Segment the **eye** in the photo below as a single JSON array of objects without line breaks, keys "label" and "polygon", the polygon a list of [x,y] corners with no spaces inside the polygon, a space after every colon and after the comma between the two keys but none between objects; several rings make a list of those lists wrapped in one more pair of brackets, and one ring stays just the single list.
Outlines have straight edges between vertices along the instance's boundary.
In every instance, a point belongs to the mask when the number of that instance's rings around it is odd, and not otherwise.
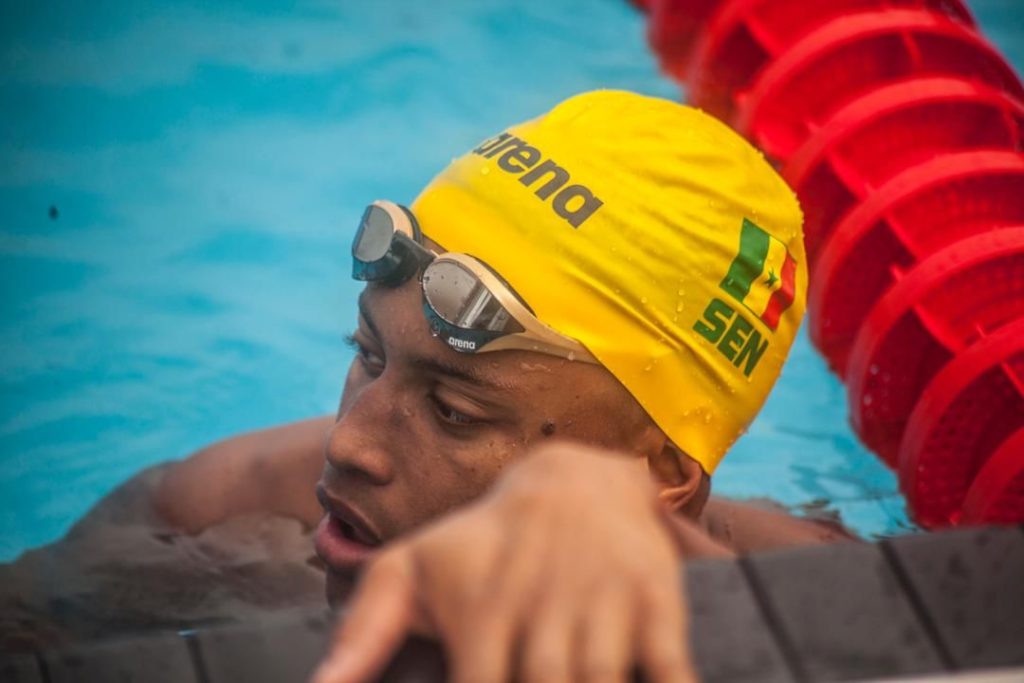
[{"label": "eye", "polygon": [[383,371],[385,366],[385,362],[384,358],[359,340],[353,335],[347,335],[345,339],[345,344],[354,349],[360,362],[368,374],[372,376],[379,376]]},{"label": "eye", "polygon": [[455,426],[467,426],[481,423],[481,421],[458,411],[440,399],[435,395],[431,395],[430,399],[433,404],[439,420],[448,425]]}]

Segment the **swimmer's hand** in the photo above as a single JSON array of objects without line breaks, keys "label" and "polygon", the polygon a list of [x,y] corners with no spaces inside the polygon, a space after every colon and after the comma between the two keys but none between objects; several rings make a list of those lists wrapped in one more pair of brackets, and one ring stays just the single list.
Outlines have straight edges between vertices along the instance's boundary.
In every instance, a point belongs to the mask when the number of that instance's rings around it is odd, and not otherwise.
[{"label": "swimmer's hand", "polygon": [[637,461],[576,445],[548,445],[513,466],[485,498],[390,546],[368,567],[329,654],[316,673],[314,683],[353,683],[375,679],[411,630],[430,635],[444,643],[450,679],[462,683],[498,683],[513,679],[527,681],[625,681],[635,665],[651,682],[665,683],[697,680],[690,659],[678,546],[660,511],[650,478]]}]

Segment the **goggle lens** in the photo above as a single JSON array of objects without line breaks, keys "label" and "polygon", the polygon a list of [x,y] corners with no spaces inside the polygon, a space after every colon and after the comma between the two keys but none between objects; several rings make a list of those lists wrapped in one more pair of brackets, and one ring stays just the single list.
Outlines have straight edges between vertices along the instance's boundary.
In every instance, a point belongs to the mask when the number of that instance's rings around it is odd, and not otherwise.
[{"label": "goggle lens", "polygon": [[430,264],[423,274],[423,292],[429,305],[441,320],[451,326],[465,330],[476,330],[497,333],[515,333],[524,331],[499,301],[468,268],[452,260],[439,259]]},{"label": "goggle lens", "polygon": [[352,251],[355,258],[365,263],[377,262],[385,257],[391,247],[395,229],[391,216],[381,207],[371,204],[364,213],[354,240]]},{"label": "goggle lens", "polygon": [[353,277],[358,280],[381,283],[387,285],[396,285],[413,277],[420,267],[431,261],[434,255],[420,244],[421,234],[413,216],[400,206],[384,201],[369,205],[364,213],[352,244],[353,266]]}]

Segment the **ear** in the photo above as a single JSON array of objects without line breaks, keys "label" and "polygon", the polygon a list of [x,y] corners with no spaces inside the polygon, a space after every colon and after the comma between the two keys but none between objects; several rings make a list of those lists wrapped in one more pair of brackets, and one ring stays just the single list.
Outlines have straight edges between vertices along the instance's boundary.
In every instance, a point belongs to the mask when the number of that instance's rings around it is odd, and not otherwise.
[{"label": "ear", "polygon": [[703,483],[705,476],[701,465],[666,438],[662,448],[648,457],[649,468],[659,490],[658,495],[659,500],[669,511],[695,517],[699,514],[706,498],[706,492]]}]

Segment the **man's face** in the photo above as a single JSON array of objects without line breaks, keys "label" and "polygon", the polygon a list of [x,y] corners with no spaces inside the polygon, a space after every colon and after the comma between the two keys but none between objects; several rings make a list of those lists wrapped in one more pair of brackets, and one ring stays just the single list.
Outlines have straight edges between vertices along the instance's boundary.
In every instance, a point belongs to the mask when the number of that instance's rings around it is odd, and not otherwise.
[{"label": "man's face", "polygon": [[647,418],[620,384],[602,367],[522,350],[460,355],[432,336],[422,310],[422,294],[416,278],[394,289],[370,284],[360,298],[359,324],[353,336],[357,352],[346,379],[335,423],[327,441],[325,469],[317,493],[328,512],[317,533],[317,550],[328,566],[328,596],[336,600],[344,596],[359,565],[372,553],[374,547],[477,497],[495,481],[504,466],[541,439],[562,437],[622,450],[633,450],[636,436],[649,426]]}]

